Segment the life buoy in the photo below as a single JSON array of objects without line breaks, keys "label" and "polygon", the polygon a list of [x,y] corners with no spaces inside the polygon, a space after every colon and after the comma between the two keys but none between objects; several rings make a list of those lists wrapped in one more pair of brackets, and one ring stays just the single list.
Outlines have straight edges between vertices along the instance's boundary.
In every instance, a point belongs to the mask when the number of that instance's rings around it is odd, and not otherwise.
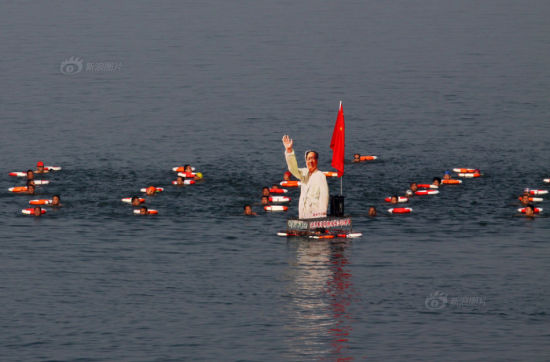
[{"label": "life buoy", "polygon": [[[26,208],[28,209],[23,209],[22,212],[23,214],[28,215],[34,215],[34,209],[32,208]],[[46,210],[42,209],[41,210],[41,214],[45,214],[46,212]]]},{"label": "life buoy", "polygon": [[546,183],[550,183],[550,178],[547,178],[542,180],[544,181],[542,182]]},{"label": "life buoy", "polygon": [[51,199],[37,199],[33,200],[30,200],[29,203],[31,205],[49,205],[53,202],[52,201]]},{"label": "life buoy", "polygon": [[528,192],[532,195],[543,195],[548,193],[548,190],[538,190],[526,189],[523,191]]},{"label": "life buoy", "polygon": [[[150,215],[154,215],[158,214],[158,210],[150,209],[148,211],[147,209],[147,214]],[[133,212],[135,214],[141,214],[140,209],[134,209]]]},{"label": "life buoy", "polygon": [[292,180],[290,181],[284,181],[280,182],[280,185],[286,187],[297,187],[301,185],[301,182],[299,181]]},{"label": "life buoy", "polygon": [[[534,213],[539,213],[543,211],[543,208],[534,208]],[[525,209],[527,208],[518,208],[518,212],[523,213],[525,213]]]},{"label": "life buoy", "polygon": [[27,173],[25,172],[11,172],[10,171],[9,176],[16,177],[26,177],[27,175]]},{"label": "life buoy", "polygon": [[264,205],[264,210],[267,211],[275,212],[276,211],[287,211],[288,209],[288,207],[287,206],[279,205],[266,205],[265,207]]},{"label": "life buoy", "polygon": [[[185,172],[185,168],[183,166],[179,166],[177,167],[173,167],[172,170],[174,172]],[[191,167],[192,171],[195,171],[195,167]]]},{"label": "life buoy", "polygon": [[335,235],[329,234],[325,235],[310,235],[309,238],[318,239],[331,239],[335,238]]},{"label": "life buoy", "polygon": [[[541,202],[545,200],[542,198],[532,197],[530,197],[528,198],[530,202]],[[517,198],[520,200],[520,202],[522,198],[521,196]]]},{"label": "life buoy", "polygon": [[278,194],[287,193],[288,191],[289,190],[278,188],[270,188],[269,191],[271,193]]},{"label": "life buoy", "polygon": [[440,188],[436,185],[432,184],[417,184],[418,189],[419,188],[433,189],[437,189]]},{"label": "life buoy", "polygon": [[417,195],[434,195],[439,193],[439,191],[437,190],[419,190],[414,193]]},{"label": "life buoy", "polygon": [[286,196],[270,196],[269,199],[270,202],[277,202],[281,203],[286,202],[290,202],[290,198]]},{"label": "life buoy", "polygon": [[46,169],[50,171],[58,171],[62,170],[62,167],[58,166],[44,166],[44,169]]},{"label": "life buoy", "polygon": [[35,180],[37,179],[33,180],[36,186],[37,185],[47,185],[51,182],[48,180]]},{"label": "life buoy", "polygon": [[451,185],[460,184],[462,183],[462,180],[450,179],[444,179],[440,182],[442,182],[442,184],[447,184]]},{"label": "life buoy", "polygon": [[[155,192],[163,192],[164,190],[164,188],[160,187],[155,187]],[[140,192],[146,193],[144,192],[147,192],[147,188],[142,188],[141,187]]]},{"label": "life buoy", "polygon": [[177,176],[183,177],[186,178],[194,178],[196,174],[192,172],[178,172]]},{"label": "life buoy", "polygon": [[10,192],[19,193],[23,193],[28,191],[28,188],[25,186],[15,186],[17,187],[12,187],[8,189]]},{"label": "life buoy", "polygon": [[478,169],[464,168],[453,168],[453,171],[457,173],[476,173],[476,170]]},{"label": "life buoy", "polygon": [[360,156],[360,160],[363,161],[369,161],[376,160],[377,158],[377,156],[367,155],[365,156]]},{"label": "life buoy", "polygon": [[[406,197],[399,196],[398,198],[398,202],[400,203],[404,203],[409,201],[410,200]],[[391,202],[391,197],[386,197],[384,200],[387,202]]]},{"label": "life buoy", "polygon": [[410,213],[412,212],[412,208],[406,207],[402,207],[398,208],[392,208],[388,209],[388,212],[391,214],[403,214]]},{"label": "life buoy", "polygon": [[328,171],[324,171],[323,174],[327,177],[338,177],[338,172]]},{"label": "life buoy", "polygon": [[[183,180],[183,184],[186,185],[190,185],[195,184],[195,180],[191,180],[187,179],[188,180]],[[172,182],[173,185],[178,185],[177,180],[175,180],[173,181]]]},{"label": "life buoy", "polygon": [[479,173],[458,173],[459,178],[460,177],[467,178],[476,178],[481,176],[481,174]]},{"label": "life buoy", "polygon": [[[125,203],[131,203],[132,198],[130,197],[126,198],[122,198],[121,201]],[[145,199],[143,198],[138,198],[140,204],[145,203]]]}]

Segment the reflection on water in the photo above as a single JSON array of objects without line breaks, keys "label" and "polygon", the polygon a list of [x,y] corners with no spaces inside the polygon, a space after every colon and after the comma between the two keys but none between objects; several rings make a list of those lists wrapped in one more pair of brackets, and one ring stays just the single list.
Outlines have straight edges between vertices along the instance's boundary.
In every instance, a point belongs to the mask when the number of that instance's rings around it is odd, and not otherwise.
[{"label": "reflection on water", "polygon": [[287,290],[292,301],[284,308],[288,322],[287,328],[289,332],[287,341],[290,355],[301,356],[305,359],[325,359],[343,361],[354,360],[350,355],[349,346],[352,330],[353,319],[349,310],[353,302],[358,296],[353,287],[352,275],[349,269],[349,262],[345,255],[347,243],[324,241],[316,241],[301,240],[289,242],[289,246],[294,255],[294,259],[291,264],[289,273],[291,277]]}]

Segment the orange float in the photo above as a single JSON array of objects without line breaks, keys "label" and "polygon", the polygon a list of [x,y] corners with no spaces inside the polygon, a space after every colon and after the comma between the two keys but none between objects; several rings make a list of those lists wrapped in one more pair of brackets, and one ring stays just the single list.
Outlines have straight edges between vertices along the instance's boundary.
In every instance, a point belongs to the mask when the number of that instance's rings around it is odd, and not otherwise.
[{"label": "orange float", "polygon": [[338,177],[338,172],[328,171],[324,171],[323,174],[327,177]]},{"label": "orange float", "polygon": [[479,173],[479,171],[478,169],[464,168],[453,168],[453,171],[457,173]]},{"label": "orange float", "polygon": [[[529,197],[528,200],[531,202],[541,202],[545,200],[542,198],[533,197]],[[520,202],[522,198],[521,196],[517,198],[520,200]]]},{"label": "orange float", "polygon": [[461,184],[462,182],[462,180],[450,179],[444,179],[440,182],[443,184],[447,184],[452,185]]},{"label": "orange float", "polygon": [[28,191],[28,188],[25,186],[15,186],[17,187],[12,187],[8,189],[10,192],[19,193],[23,193]]},{"label": "orange float", "polygon": [[458,173],[459,178],[460,177],[467,178],[476,178],[481,176],[481,174],[479,173]]},{"label": "orange float", "polygon": [[27,175],[27,173],[25,172],[11,172],[10,171],[9,176],[16,177],[26,177]]},{"label": "orange float", "polygon": [[[177,167],[173,167],[172,170],[174,172],[185,172],[185,168],[183,166],[179,166]],[[195,167],[191,167],[192,171],[195,171]]]},{"label": "orange float", "polygon": [[417,195],[434,195],[439,193],[439,191],[437,190],[419,190],[414,193]]},{"label": "orange float", "polygon": [[[534,213],[539,213],[543,211],[543,208],[534,208]],[[518,208],[518,212],[523,213],[525,213],[525,208]]]},{"label": "orange float", "polygon": [[[147,214],[150,215],[154,215],[158,214],[158,210],[150,209],[151,210],[147,210]],[[133,212],[135,214],[141,214],[141,213],[140,209],[134,209]]]},{"label": "orange float", "polygon": [[270,194],[271,193],[278,194],[287,193],[288,191],[289,190],[279,188],[277,187],[273,187],[269,189]]},{"label": "orange float", "polygon": [[53,202],[52,201],[51,199],[37,199],[33,200],[30,200],[29,203],[31,205],[49,205]]},{"label": "orange float", "polygon": [[437,185],[429,184],[417,184],[418,189],[419,188],[434,189],[438,189],[438,186]]},{"label": "orange float", "polygon": [[269,198],[269,202],[290,202],[290,197],[284,196],[270,196]]},{"label": "orange float", "polygon": [[[132,198],[130,197],[126,198],[122,198],[121,201],[125,203],[131,203]],[[140,204],[145,203],[145,199],[143,198],[138,198]]]},{"label": "orange float", "polygon": [[[164,190],[164,188],[160,187],[155,187],[155,192],[163,192]],[[143,193],[147,192],[147,188],[142,188],[141,187],[140,192],[145,192]]]},{"label": "orange float", "polygon": [[412,212],[412,208],[404,207],[400,208],[392,208],[388,209],[388,212],[391,214],[403,214],[410,213]]},{"label": "orange float", "polygon": [[[193,180],[183,180],[183,184],[186,185],[190,185],[195,184],[195,181]],[[173,181],[172,182],[173,185],[178,185],[177,180]]]},{"label": "orange float", "polygon": [[264,205],[264,210],[267,211],[275,212],[276,211],[287,211],[288,209],[288,207],[287,206],[279,205],[266,205],[265,207]]},{"label": "orange float", "polygon": [[300,181],[296,181],[293,180],[289,181],[284,181],[280,182],[280,185],[286,187],[297,187],[301,185],[301,183]]},{"label": "orange float", "polygon": [[[34,208],[26,208],[28,209],[23,209],[22,212],[23,214],[28,215],[34,215]],[[46,210],[42,209],[41,210],[41,214],[45,214],[46,212]]]},{"label": "orange float", "polygon": [[548,190],[538,190],[530,189],[526,189],[523,191],[528,192],[532,195],[543,195],[548,193]]},{"label": "orange float", "polygon": [[363,161],[372,161],[377,159],[377,156],[367,155],[365,156],[360,156],[360,160]]},{"label": "orange float", "polygon": [[[399,196],[398,198],[398,202],[400,203],[404,203],[409,201],[409,199],[407,197],[403,197]],[[387,202],[391,202],[391,197],[386,197],[384,200]]]}]

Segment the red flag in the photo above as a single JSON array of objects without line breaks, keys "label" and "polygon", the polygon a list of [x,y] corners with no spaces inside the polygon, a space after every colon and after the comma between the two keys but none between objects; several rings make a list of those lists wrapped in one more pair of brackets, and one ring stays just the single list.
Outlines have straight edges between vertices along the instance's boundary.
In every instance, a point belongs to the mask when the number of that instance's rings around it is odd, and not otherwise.
[{"label": "red flag", "polygon": [[342,103],[340,101],[340,105],[337,118],[334,129],[330,145],[330,147],[333,151],[333,154],[331,166],[338,170],[338,177],[342,176],[344,172],[344,165],[345,143],[345,128],[344,117]]}]

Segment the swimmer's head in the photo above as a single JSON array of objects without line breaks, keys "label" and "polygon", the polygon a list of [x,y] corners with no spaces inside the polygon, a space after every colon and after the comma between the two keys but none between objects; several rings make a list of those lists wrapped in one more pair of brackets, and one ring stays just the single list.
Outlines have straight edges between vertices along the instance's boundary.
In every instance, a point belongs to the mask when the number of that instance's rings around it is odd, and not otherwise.
[{"label": "swimmer's head", "polygon": [[185,164],[187,165],[184,165],[184,172],[192,172],[192,168],[189,164]]},{"label": "swimmer's head", "polygon": [[392,204],[397,204],[398,202],[398,196],[394,195],[392,197],[391,195],[391,200],[390,200]]},{"label": "swimmer's head", "polygon": [[41,172],[44,170],[44,163],[42,161],[38,161],[40,162],[37,162],[37,169],[40,173]]},{"label": "swimmer's head", "polygon": [[31,170],[27,170],[27,179],[29,180],[34,179],[34,172]]},{"label": "swimmer's head", "polygon": [[247,215],[252,215],[252,209],[250,205],[249,204],[245,204],[243,208],[244,208],[244,214]]},{"label": "swimmer's head", "polygon": [[201,172],[197,172],[195,175],[198,179],[202,179],[203,178],[203,174]]},{"label": "swimmer's head", "polygon": [[291,174],[288,170],[286,173],[285,171],[283,178],[285,181],[289,181],[291,176]]},{"label": "swimmer's head", "polygon": [[370,206],[369,209],[368,215],[371,217],[377,216],[376,215],[376,208],[374,206]]},{"label": "swimmer's head", "polygon": [[410,185],[410,190],[414,192],[417,191],[418,187],[417,188],[417,184],[416,182],[412,182]]},{"label": "swimmer's head", "polygon": [[525,207],[525,215],[528,216],[534,216],[535,212],[535,207],[531,204],[530,204]]},{"label": "swimmer's head", "polygon": [[270,195],[270,191],[269,188],[264,186],[262,189],[262,196],[268,196]]},{"label": "swimmer's head", "polygon": [[52,205],[54,205],[55,206],[60,204],[60,196],[58,195],[54,195],[52,198]]},{"label": "swimmer's head", "polygon": [[432,184],[438,186],[441,184],[441,178],[437,177],[434,177],[433,180]]},{"label": "swimmer's head", "polygon": [[267,196],[262,196],[261,200],[261,204],[264,205],[268,205],[269,203],[269,197]]},{"label": "swimmer's head", "polygon": [[138,197],[137,196],[133,196],[131,199],[131,203],[133,206],[137,206],[140,205],[140,201]]},{"label": "swimmer's head", "polygon": [[445,179],[447,180],[451,178],[451,174],[450,171],[446,170],[448,171],[445,171],[444,178]]},{"label": "swimmer's head", "polygon": [[33,215],[36,216],[41,216],[42,212],[41,207],[37,206],[35,208],[34,206]]},{"label": "swimmer's head", "polygon": [[153,186],[150,186],[146,188],[146,194],[150,196],[155,194],[156,190],[157,189]]},{"label": "swimmer's head", "polygon": [[145,215],[149,212],[148,211],[147,207],[143,206],[140,209],[140,215]]},{"label": "swimmer's head", "polygon": [[27,193],[30,194],[34,194],[35,192],[35,188],[34,184],[31,184],[27,186]]}]

